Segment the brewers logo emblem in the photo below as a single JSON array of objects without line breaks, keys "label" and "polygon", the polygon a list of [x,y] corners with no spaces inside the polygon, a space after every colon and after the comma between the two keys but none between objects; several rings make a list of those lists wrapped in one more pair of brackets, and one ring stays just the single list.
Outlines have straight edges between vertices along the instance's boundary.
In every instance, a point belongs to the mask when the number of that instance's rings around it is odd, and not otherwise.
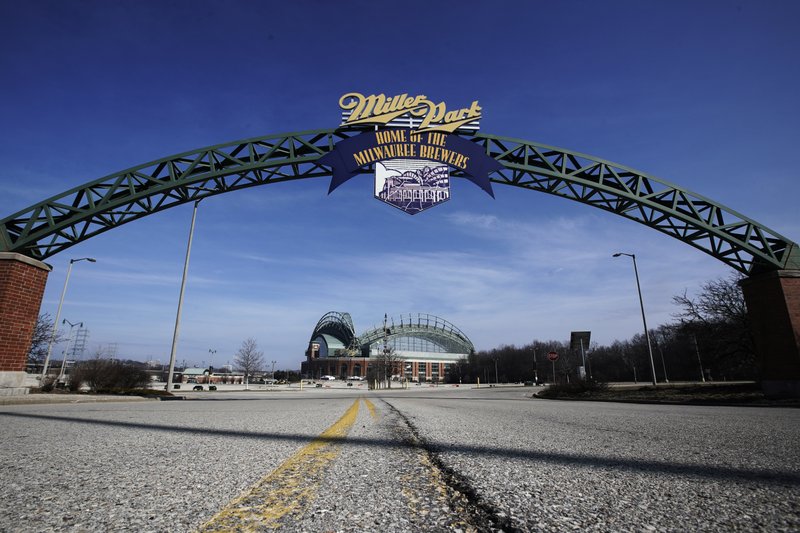
[{"label": "brewers logo emblem", "polygon": [[482,151],[480,146],[464,136],[474,134],[479,127],[481,109],[476,100],[468,107],[449,111],[444,102],[435,103],[422,96],[411,97],[405,94],[387,98],[384,94],[365,96],[358,93],[347,93],[338,101],[342,111],[342,127],[365,128],[364,132],[338,142],[331,151],[320,158],[318,164],[332,167],[332,178],[329,193],[355,175],[375,168],[375,198],[413,215],[450,199],[450,183],[451,171],[465,177],[493,196],[488,174],[500,169],[501,165]]}]

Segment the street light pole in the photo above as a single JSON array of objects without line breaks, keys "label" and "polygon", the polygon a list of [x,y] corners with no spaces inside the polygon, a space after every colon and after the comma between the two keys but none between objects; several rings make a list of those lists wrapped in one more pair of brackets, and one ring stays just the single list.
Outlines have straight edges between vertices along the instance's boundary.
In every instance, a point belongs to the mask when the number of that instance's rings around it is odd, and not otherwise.
[{"label": "street light pole", "polygon": [[176,352],[179,333],[181,313],[188,269],[196,217],[198,205],[201,200],[196,200],[194,203],[186,254],[179,296],[170,358],[170,363],[167,384],[167,392],[171,391],[173,383],[173,375],[175,364]]},{"label": "street light pole", "polygon": [[88,257],[76,259],[70,259],[69,265],[66,277],[55,319],[54,318],[53,328],[48,345],[46,356],[43,367],[41,378],[43,380],[47,373],[49,362],[54,341],[57,333],[58,325],[65,296],[72,269],[72,265],[77,262],[85,260],[94,263],[96,259]]},{"label": "street light pole", "polygon": [[632,258],[634,268],[637,287],[643,323],[647,344],[650,361],[652,376],[652,382],[654,386],[657,386],[657,382],[654,362],[651,343],[649,333],[647,326],[645,313],[643,304],[643,300],[641,291],[635,254],[631,254],[618,252],[618,253],[613,254],[613,257],[618,257],[624,255]]},{"label": "street light pole", "polygon": [[213,358],[214,354],[216,354],[217,350],[215,349],[209,349],[208,351],[210,355],[209,358],[209,379],[208,383],[211,384],[211,378],[213,371]]},{"label": "street light pole", "polygon": [[275,378],[274,377],[274,367],[276,363],[277,362],[273,360],[272,362],[271,360],[272,367],[271,374],[271,378],[274,383]]},{"label": "street light pole", "polygon": [[697,339],[696,334],[693,334],[693,337],[699,364],[700,368],[700,374],[701,380],[704,384],[706,382],[705,378],[699,347]]},{"label": "street light pole", "polygon": [[386,370],[388,356],[389,352],[388,341],[389,330],[387,324],[388,320],[388,316],[385,312],[383,330],[383,353],[381,365],[383,368],[383,385],[385,388],[388,384],[387,375],[387,368]]},{"label": "street light pole", "polygon": [[70,343],[72,340],[72,336],[73,330],[76,325],[80,328],[84,326],[82,322],[76,323],[72,323],[65,319],[61,322],[63,323],[69,324],[70,328],[70,332],[68,336],[65,350],[62,353],[62,363],[59,375],[56,381],[59,382],[64,378],[65,374],[66,362],[66,358],[69,351]]},{"label": "street light pole", "polygon": [[669,383],[668,375],[667,373],[663,351],[663,349],[660,343],[657,346],[660,356],[662,364],[662,367],[664,375],[664,379],[665,383]]}]

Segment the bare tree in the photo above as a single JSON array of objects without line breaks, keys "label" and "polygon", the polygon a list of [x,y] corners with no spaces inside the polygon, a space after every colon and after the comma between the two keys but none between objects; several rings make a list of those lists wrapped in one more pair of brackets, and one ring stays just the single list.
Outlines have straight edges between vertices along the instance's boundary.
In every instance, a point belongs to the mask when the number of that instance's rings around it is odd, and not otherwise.
[{"label": "bare tree", "polygon": [[735,272],[727,278],[722,278],[706,282],[701,286],[701,290],[695,298],[688,297],[686,292],[681,296],[674,296],[672,301],[683,309],[675,315],[681,322],[694,321],[709,325],[721,323],[733,323],[740,327],[748,325],[747,311],[743,295],[738,283],[744,277]]},{"label": "bare tree", "polygon": [[[34,365],[42,365],[46,356],[48,347],[53,330],[53,321],[48,312],[38,316],[34,329],[28,354],[28,363]],[[64,335],[57,331],[53,343],[55,344],[64,340]]]},{"label": "bare tree", "polygon": [[107,351],[103,345],[99,345],[97,346],[96,346],[93,354],[93,358],[96,359],[111,358],[108,355]]},{"label": "bare tree", "polygon": [[259,351],[256,340],[252,338],[247,338],[242,344],[235,356],[234,361],[238,368],[243,371],[246,382],[256,372],[262,369],[264,363],[263,356],[263,352]]},{"label": "bare tree", "polygon": [[385,388],[391,388],[391,377],[398,374],[402,377],[403,367],[403,360],[391,345],[385,348],[381,348],[380,352],[375,359],[375,377],[382,382]]},{"label": "bare tree", "polygon": [[612,349],[618,351],[620,359],[628,369],[632,371],[633,382],[637,383],[642,375],[642,372],[645,368],[641,361],[638,347],[641,343],[642,335],[634,335],[633,340],[617,341],[612,342]]},{"label": "bare tree", "polygon": [[677,329],[698,343],[710,357],[703,357],[703,362],[716,371],[733,376],[753,376],[755,372],[755,353],[746,306],[742,292],[738,284],[742,277],[737,272],[728,277],[710,281],[703,284],[699,293],[694,297],[689,297],[685,291],[683,295],[673,297],[673,302],[682,309],[674,315],[679,321]]}]

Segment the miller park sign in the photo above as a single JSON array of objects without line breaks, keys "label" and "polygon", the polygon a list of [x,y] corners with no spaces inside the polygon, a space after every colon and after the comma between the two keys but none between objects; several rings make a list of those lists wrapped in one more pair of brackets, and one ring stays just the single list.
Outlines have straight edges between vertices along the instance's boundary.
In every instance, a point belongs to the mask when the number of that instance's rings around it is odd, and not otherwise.
[{"label": "miller park sign", "polygon": [[389,97],[382,94],[365,96],[352,91],[342,96],[338,102],[342,110],[342,126],[374,126],[374,129],[336,143],[332,151],[319,158],[318,164],[331,167],[332,174],[329,193],[367,167],[374,164],[375,172],[374,192],[377,199],[413,215],[450,199],[450,170],[458,171],[494,198],[489,174],[504,167],[497,160],[485,154],[481,147],[456,133],[477,133],[482,110],[477,101],[473,101],[469,107],[450,110],[444,102],[435,103],[423,95],[411,96],[405,94]]}]

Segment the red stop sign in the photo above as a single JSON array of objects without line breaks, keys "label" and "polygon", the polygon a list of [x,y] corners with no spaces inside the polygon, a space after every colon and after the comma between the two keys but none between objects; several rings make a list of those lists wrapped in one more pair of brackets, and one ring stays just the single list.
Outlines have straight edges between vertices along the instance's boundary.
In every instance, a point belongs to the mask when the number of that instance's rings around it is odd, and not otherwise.
[{"label": "red stop sign", "polygon": [[553,351],[552,351],[548,353],[547,356],[550,361],[555,361],[559,358],[559,354],[557,352]]}]

